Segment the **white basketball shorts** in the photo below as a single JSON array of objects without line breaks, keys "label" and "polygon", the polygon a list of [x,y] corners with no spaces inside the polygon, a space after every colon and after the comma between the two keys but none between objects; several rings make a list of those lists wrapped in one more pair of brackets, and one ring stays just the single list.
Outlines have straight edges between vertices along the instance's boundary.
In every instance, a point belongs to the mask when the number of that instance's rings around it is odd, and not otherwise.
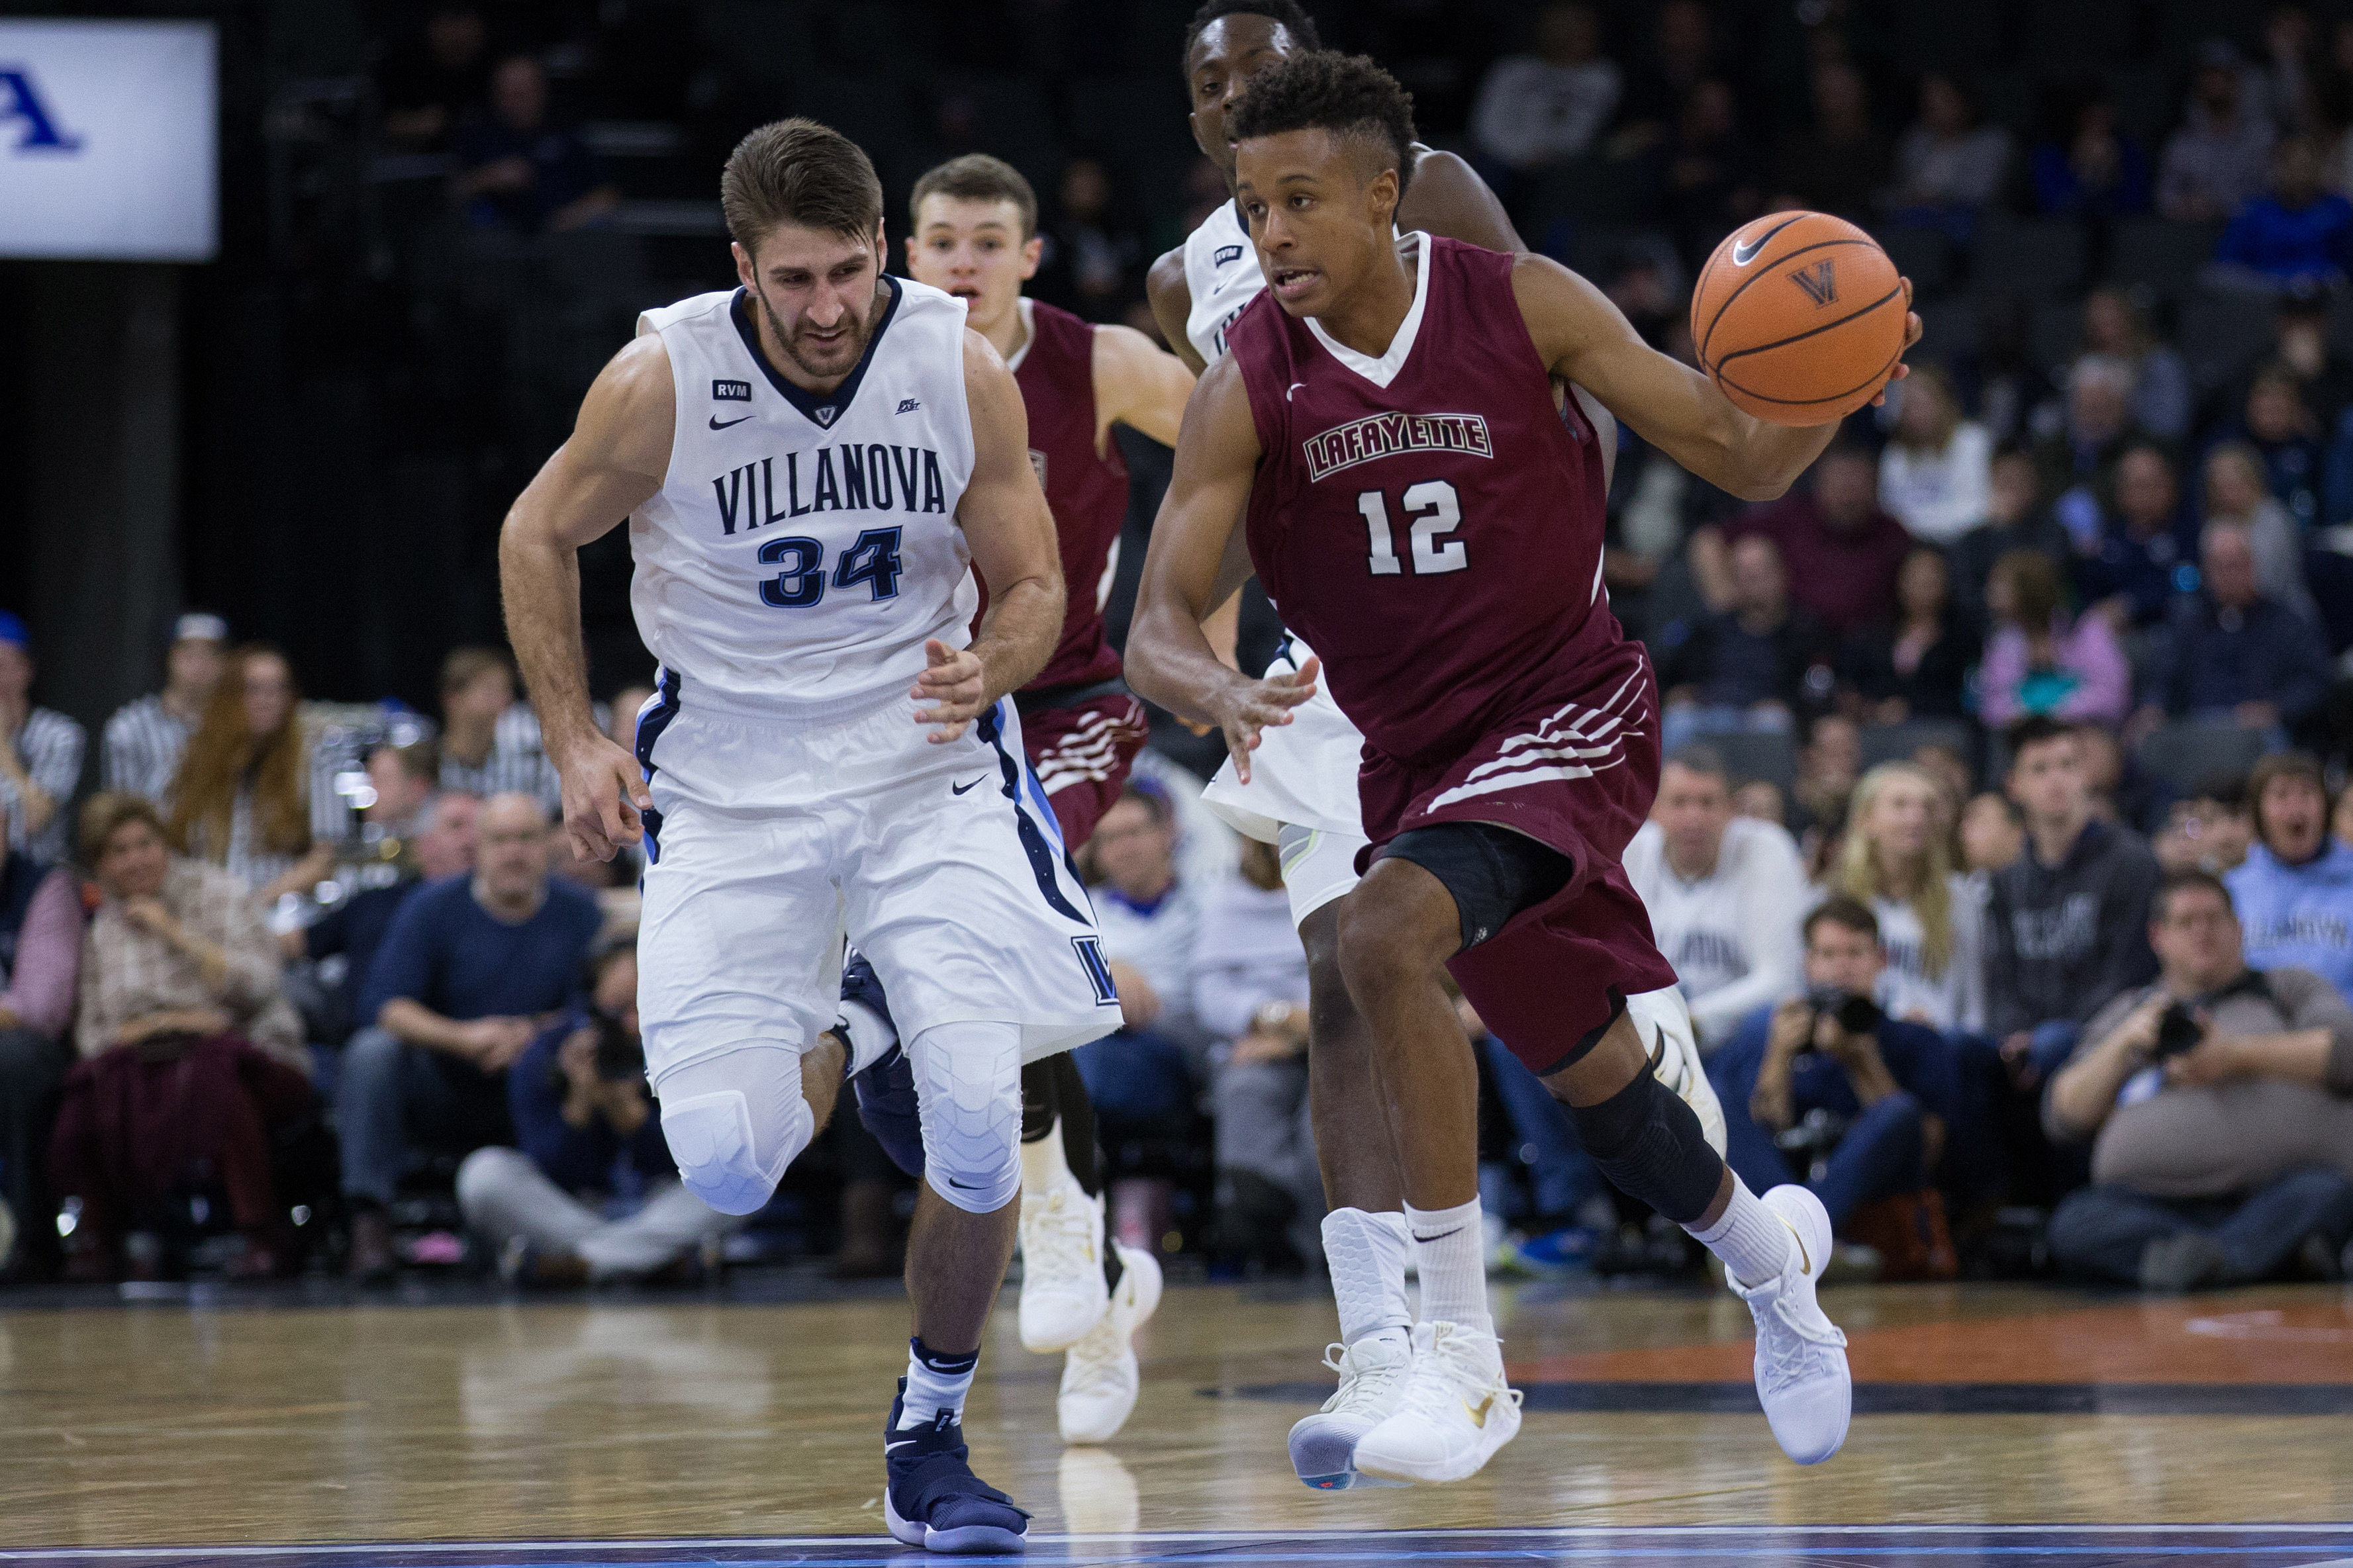
[{"label": "white basketball shorts", "polygon": [[[1246,785],[1239,781],[1229,758],[1203,793],[1202,803],[1239,832],[1282,847],[1283,874],[1295,923],[1349,891],[1360,878],[1354,868],[1358,852],[1366,845],[1356,784],[1364,737],[1331,697],[1327,683],[1320,679],[1315,695],[1294,710],[1292,724],[1266,729],[1251,756],[1251,778]],[[1268,674],[1296,672],[1313,651],[1293,637],[1268,666]]]},{"label": "white basketball shorts", "polygon": [[810,1049],[836,1018],[844,934],[874,963],[902,1040],[945,1023],[990,1022],[1020,1026],[1024,1060],[1035,1060],[1110,1033],[1122,1020],[1086,892],[1070,864],[1054,815],[1024,756],[1017,710],[1005,700],[953,743],[932,745],[907,697],[847,718],[785,720],[717,711],[698,701],[693,683],[667,671],[639,719],[637,752],[651,792],[639,951],[639,1014],[651,1080],[691,1061],[758,1042]]}]

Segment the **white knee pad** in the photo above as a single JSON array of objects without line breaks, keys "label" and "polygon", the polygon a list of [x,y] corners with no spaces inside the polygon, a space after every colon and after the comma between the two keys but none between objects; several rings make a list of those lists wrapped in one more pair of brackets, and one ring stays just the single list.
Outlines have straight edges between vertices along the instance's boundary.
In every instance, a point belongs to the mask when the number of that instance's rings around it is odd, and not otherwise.
[{"label": "white knee pad", "polygon": [[815,1135],[814,1117],[801,1093],[798,1053],[783,1047],[763,1047],[691,1063],[666,1075],[659,1091],[662,1128],[683,1184],[714,1211],[731,1215],[751,1215],[765,1205],[786,1169]]},{"label": "white knee pad", "polygon": [[946,1202],[973,1214],[993,1213],[1013,1200],[1020,1191],[1020,1028],[1013,1024],[966,1023],[938,1026],[917,1034],[909,1052],[919,1100],[926,1181]]}]

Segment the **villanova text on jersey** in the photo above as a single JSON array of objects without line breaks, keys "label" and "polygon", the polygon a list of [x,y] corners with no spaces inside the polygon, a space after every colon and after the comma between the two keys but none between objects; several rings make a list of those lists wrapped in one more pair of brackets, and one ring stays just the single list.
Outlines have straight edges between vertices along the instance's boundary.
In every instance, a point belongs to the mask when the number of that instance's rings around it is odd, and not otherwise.
[{"label": "villanova text on jersey", "polygon": [[712,479],[723,538],[826,510],[859,510],[946,513],[949,506],[937,452],[930,448],[868,442],[765,456]]}]

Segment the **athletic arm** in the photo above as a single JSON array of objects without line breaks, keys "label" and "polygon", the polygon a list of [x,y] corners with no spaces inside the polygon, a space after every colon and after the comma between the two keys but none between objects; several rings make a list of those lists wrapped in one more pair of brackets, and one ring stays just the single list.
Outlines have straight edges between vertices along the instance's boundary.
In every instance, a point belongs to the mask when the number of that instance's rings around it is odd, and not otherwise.
[{"label": "athletic arm", "polygon": [[[1551,372],[1589,391],[1610,412],[1692,472],[1736,496],[1753,501],[1777,499],[1813,461],[1835,436],[1837,424],[1796,428],[1767,423],[1739,410],[1704,374],[1646,345],[1617,307],[1588,281],[1546,258],[1522,255],[1512,273],[1519,306],[1540,358]],[[1915,316],[1907,322],[1907,346],[1919,336],[1919,322]]]},{"label": "athletic arm", "polygon": [[1190,342],[1186,331],[1191,310],[1189,284],[1186,277],[1184,249],[1181,246],[1162,255],[1147,272],[1147,300],[1165,340],[1181,363],[1198,376],[1207,369],[1206,364]]},{"label": "athletic arm", "polygon": [[1419,150],[1409,184],[1396,217],[1397,228],[1406,233],[1419,230],[1505,253],[1520,252],[1527,249],[1500,201],[1473,169],[1457,154],[1423,147]]},{"label": "athletic arm", "polygon": [[1124,326],[1103,325],[1093,330],[1091,363],[1098,424],[1097,450],[1103,450],[1111,423],[1124,423],[1156,442],[1173,447],[1176,445],[1185,410],[1197,377],[1179,359],[1151,342],[1142,332]]},{"label": "athletic arm", "polygon": [[597,728],[589,698],[580,605],[578,550],[607,533],[659,491],[668,470],[675,425],[674,383],[668,355],[659,333],[644,332],[609,361],[587,393],[571,437],[553,454],[509,511],[499,550],[507,631],[542,728],[544,750],[561,775],[565,827],[577,857],[603,860],[641,837],[639,813],[651,804],[636,761]]},{"label": "athletic arm", "polygon": [[997,352],[978,332],[965,331],[963,364],[975,446],[974,468],[955,513],[991,602],[976,636],[967,649],[951,650],[934,639],[929,646],[931,662],[912,694],[926,706],[916,713],[917,722],[939,724],[930,739],[940,743],[958,738],[971,721],[1035,676],[1051,655],[1063,623],[1065,597],[1055,525],[1029,455],[1027,412],[1017,384]]}]

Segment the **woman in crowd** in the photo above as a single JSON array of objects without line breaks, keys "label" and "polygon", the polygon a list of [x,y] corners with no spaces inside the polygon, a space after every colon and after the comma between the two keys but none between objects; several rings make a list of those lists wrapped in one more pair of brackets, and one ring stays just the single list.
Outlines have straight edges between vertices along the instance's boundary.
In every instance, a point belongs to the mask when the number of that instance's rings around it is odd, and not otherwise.
[{"label": "woman in crowd", "polygon": [[1988,603],[1996,628],[1987,645],[1980,676],[1980,717],[1997,731],[2031,713],[2068,721],[2098,721],[2113,725],[2122,722],[2130,700],[2130,669],[2105,616],[2091,613],[2070,621],[2062,607],[2059,574],[2052,561],[2037,551],[2013,551],[1998,559],[1989,584]]},{"label": "woman in crowd", "polygon": [[2116,357],[2131,368],[2132,383],[2129,405],[2133,423],[2145,432],[2175,441],[2189,429],[2193,411],[2193,390],[2186,366],[2180,355],[2152,334],[2145,315],[2123,289],[2104,288],[2094,290],[2085,300],[2083,321],[2084,352]]},{"label": "woman in crowd", "polygon": [[81,815],[81,847],[102,899],[85,938],[76,1033],[79,1059],[69,1074],[48,1156],[54,1192],[81,1203],[68,1267],[75,1279],[110,1279],[122,1233],[158,1222],[168,1201],[194,1184],[221,1191],[245,1244],[230,1272],[246,1278],[276,1272],[280,1224],[269,1168],[269,1129],[304,1116],[312,1103],[300,1023],[280,992],[278,950],[252,900],[226,870],[170,853],[157,813],[143,797],[117,793],[94,796]]},{"label": "woman in crowd", "polygon": [[2306,584],[2300,530],[2284,502],[2270,493],[2267,471],[2262,455],[2249,443],[2231,440],[2211,449],[2203,466],[2207,521],[2235,523],[2248,530],[2259,589],[2310,616],[2316,614]]},{"label": "woman in crowd", "polygon": [[285,893],[307,890],[328,874],[332,863],[331,847],[314,843],[309,814],[307,745],[300,726],[298,691],[285,658],[268,645],[249,644],[235,650],[185,754],[170,792],[169,840],[177,851],[223,868],[267,909]]},{"label": "woman in crowd", "polygon": [[1947,562],[1940,551],[1924,546],[1914,549],[1904,561],[1897,580],[1894,623],[1866,628],[1850,638],[1844,659],[1846,678],[1874,723],[1898,723],[1913,718],[1957,718],[1963,714],[1963,682],[1978,652],[1953,604]]},{"label": "woman in crowd", "polygon": [[1951,865],[1949,812],[1938,783],[1915,764],[1899,762],[1874,766],[1857,784],[1850,808],[1849,829],[1827,881],[1829,892],[1847,894],[1870,907],[1878,921],[1888,961],[1879,1000],[1890,1014],[1941,1030],[1983,1028],[1984,1010],[1980,903]]},{"label": "woman in crowd", "polygon": [[1894,435],[1881,457],[1879,489],[1882,505],[1916,538],[1947,547],[1988,518],[1992,442],[1984,426],[1964,418],[1950,382],[1940,367],[1929,363],[1917,367],[1902,385]]}]

